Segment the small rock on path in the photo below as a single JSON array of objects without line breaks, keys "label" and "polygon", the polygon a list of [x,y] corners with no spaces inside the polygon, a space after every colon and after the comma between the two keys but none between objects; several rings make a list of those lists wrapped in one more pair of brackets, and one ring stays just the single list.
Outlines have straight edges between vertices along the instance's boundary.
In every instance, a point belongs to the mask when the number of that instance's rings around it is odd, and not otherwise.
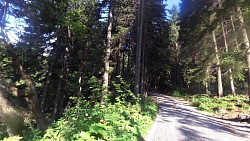
[{"label": "small rock on path", "polygon": [[157,117],[151,129],[145,139],[147,141],[250,141],[250,124],[239,124],[241,123],[227,121],[220,119],[215,118],[208,115],[205,115],[193,107],[178,100],[169,96],[166,96],[162,94],[154,94],[157,98],[159,106],[159,112]]}]

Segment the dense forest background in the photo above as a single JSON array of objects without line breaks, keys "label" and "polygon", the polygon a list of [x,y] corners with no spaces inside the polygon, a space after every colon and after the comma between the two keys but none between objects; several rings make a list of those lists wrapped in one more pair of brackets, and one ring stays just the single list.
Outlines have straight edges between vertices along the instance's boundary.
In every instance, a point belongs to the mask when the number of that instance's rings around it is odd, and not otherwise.
[{"label": "dense forest background", "polygon": [[[73,116],[66,110],[75,107],[80,103],[88,103],[85,109],[95,109],[97,104],[104,105],[119,103],[135,105],[139,103],[143,110],[143,102],[151,91],[158,91],[169,93],[175,90],[184,90],[199,94],[206,93],[220,97],[227,94],[250,94],[250,61],[249,28],[250,2],[246,0],[182,0],[179,12],[177,6],[167,10],[163,0],[28,0],[0,0],[0,8],[0,90],[0,110],[2,122],[1,128],[7,131],[1,137],[20,135],[27,123],[34,129],[44,131],[64,115]],[[18,41],[14,41],[8,32],[16,30],[9,26],[10,16],[20,20],[17,24],[23,25],[23,32],[17,31]],[[99,128],[105,128],[98,125],[98,133],[96,127],[93,134],[99,138],[109,139]],[[146,107],[144,111],[150,111]],[[13,131],[13,127],[18,131]]]}]

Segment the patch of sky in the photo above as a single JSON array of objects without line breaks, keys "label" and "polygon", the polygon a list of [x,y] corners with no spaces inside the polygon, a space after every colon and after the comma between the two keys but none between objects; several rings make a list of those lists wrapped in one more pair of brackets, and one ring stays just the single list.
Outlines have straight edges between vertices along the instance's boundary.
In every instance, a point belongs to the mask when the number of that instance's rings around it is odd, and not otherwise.
[{"label": "patch of sky", "polygon": [[167,17],[165,17],[169,20],[171,16],[171,12],[169,11],[173,8],[174,4],[177,8],[179,12],[180,8],[181,0],[167,0],[163,2],[165,3],[163,4],[166,4],[166,9]]},{"label": "patch of sky", "polygon": [[167,7],[165,7],[169,10],[172,9],[173,6],[176,5],[179,11],[179,5],[181,2],[181,0],[167,0],[166,5],[167,3]]},{"label": "patch of sky", "polygon": [[7,34],[10,41],[10,42],[15,44],[16,43],[20,40],[19,37],[20,36],[21,36],[24,31],[24,29],[27,25],[25,23],[24,19],[20,18],[15,18],[15,17],[11,15],[7,15],[7,19],[6,19],[7,21],[5,29],[6,34]]}]

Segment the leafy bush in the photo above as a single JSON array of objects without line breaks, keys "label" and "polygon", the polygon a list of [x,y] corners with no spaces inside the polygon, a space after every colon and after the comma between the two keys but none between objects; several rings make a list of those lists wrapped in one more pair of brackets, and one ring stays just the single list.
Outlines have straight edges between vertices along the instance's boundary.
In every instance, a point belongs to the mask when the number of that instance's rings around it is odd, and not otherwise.
[{"label": "leafy bush", "polygon": [[179,97],[184,96],[178,91],[174,91],[172,94],[172,96],[177,97]]},{"label": "leafy bush", "polygon": [[204,95],[198,95],[192,96],[192,105],[196,107],[200,110],[210,112],[218,112],[218,109],[231,110],[233,110],[237,107],[234,105],[241,105],[243,110],[245,110],[250,109],[250,106],[244,101],[247,100],[247,97],[242,95],[230,95],[220,98],[215,98],[211,97],[208,95],[206,94],[202,94]]},{"label": "leafy bush", "polygon": [[3,141],[19,141],[23,138],[22,137],[18,136],[11,136],[13,137],[4,138]]},{"label": "leafy bush", "polygon": [[[139,140],[142,136],[149,128],[152,123],[156,115],[157,110],[157,106],[152,100],[148,99],[141,99],[137,96],[136,96],[129,90],[129,86],[123,79],[118,77],[118,83],[113,82],[114,90],[115,91],[111,92],[107,98],[105,105],[103,105],[97,102],[93,105],[92,101],[87,100],[83,98],[75,97],[71,98],[75,106],[67,108],[65,112],[63,117],[57,121],[48,129],[46,131],[44,135],[40,135],[33,131],[35,138],[29,136],[26,140],[54,141],[92,141],[96,140],[119,141],[129,140],[134,141]],[[91,88],[94,95],[101,95],[100,87],[96,85],[96,79],[91,78],[90,82],[93,82]]]},{"label": "leafy bush", "polygon": [[42,140],[51,140],[70,141],[70,140],[74,141],[89,140],[87,141],[98,140],[138,140],[145,131],[142,132],[142,129],[147,129],[150,124],[152,123],[153,119],[151,113],[156,113],[156,106],[148,101],[144,103],[150,104],[144,107],[146,108],[142,110],[140,104],[130,105],[128,102],[127,105],[119,103],[103,105],[96,104],[94,107],[89,107],[86,101],[79,100],[76,106],[71,108],[67,110],[64,117],[55,123],[51,128],[47,130]]},{"label": "leafy bush", "polygon": [[138,95],[136,96],[130,89],[130,85],[126,82],[125,81],[121,76],[117,76],[117,77],[116,81],[112,81],[112,85],[111,87],[112,93],[109,94],[108,98],[109,102],[113,103],[114,102],[128,102],[132,104],[134,104],[138,102],[139,102]]},{"label": "leafy bush", "polygon": [[193,96],[192,101],[192,105],[196,107],[197,107],[197,109],[205,111],[210,111],[210,109],[208,105],[209,105],[210,102],[211,104],[211,100],[208,95],[202,95],[198,96]]}]

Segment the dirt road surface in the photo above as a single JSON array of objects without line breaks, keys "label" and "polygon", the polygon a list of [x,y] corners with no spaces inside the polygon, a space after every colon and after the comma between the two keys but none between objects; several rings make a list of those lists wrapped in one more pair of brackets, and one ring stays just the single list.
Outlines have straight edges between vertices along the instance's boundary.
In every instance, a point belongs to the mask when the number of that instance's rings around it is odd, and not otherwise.
[{"label": "dirt road surface", "polygon": [[215,118],[211,116],[204,114],[200,112],[193,107],[181,101],[171,97],[156,93],[154,96],[156,97],[159,104],[159,112],[157,117],[151,129],[145,138],[146,141],[250,141],[250,124],[244,124],[236,122],[232,122],[221,119]]}]

